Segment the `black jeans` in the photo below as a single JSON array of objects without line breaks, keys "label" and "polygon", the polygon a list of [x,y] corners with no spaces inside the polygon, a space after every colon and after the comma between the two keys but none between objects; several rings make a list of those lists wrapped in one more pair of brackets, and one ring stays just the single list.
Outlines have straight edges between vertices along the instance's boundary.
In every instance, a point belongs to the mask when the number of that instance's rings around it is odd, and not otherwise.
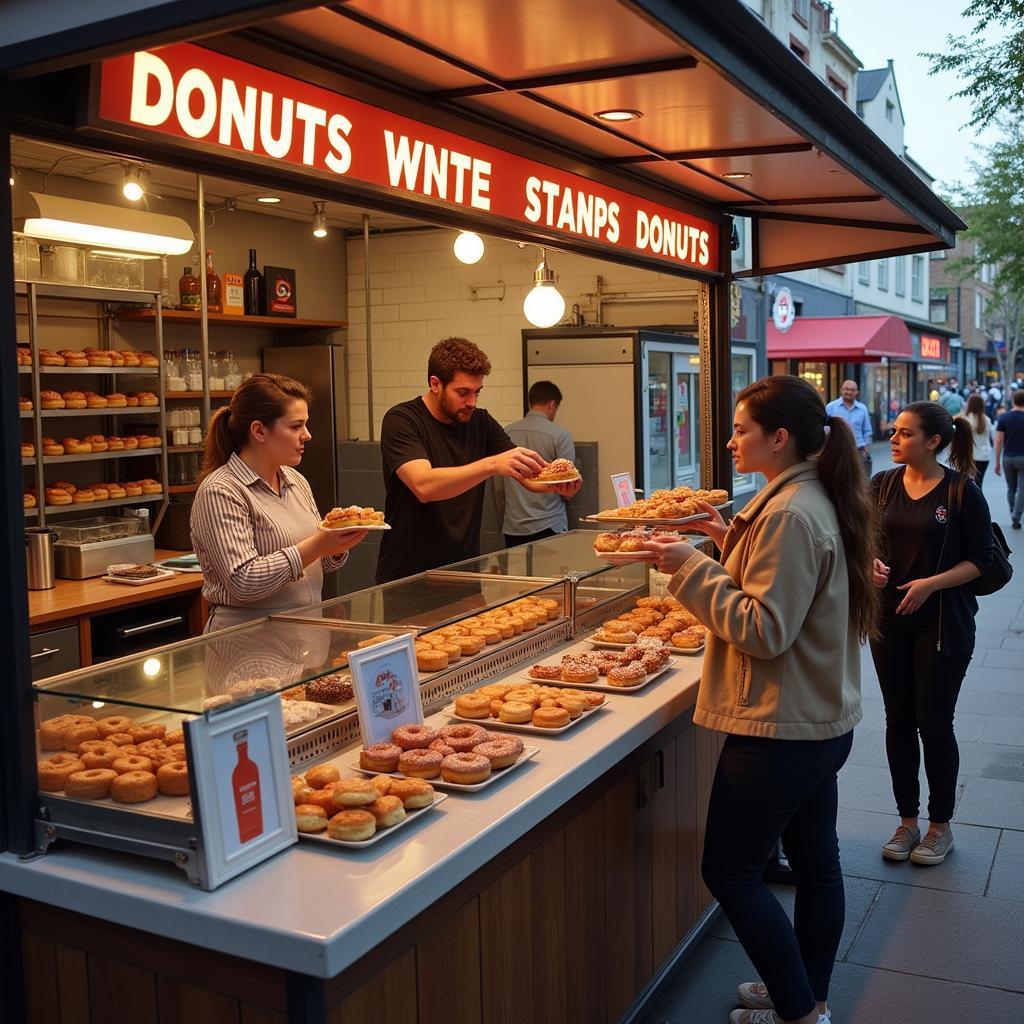
[{"label": "black jeans", "polygon": [[513,547],[536,541],[557,535],[553,529],[549,528],[533,534],[527,535],[511,535],[505,534],[504,537],[507,547]]},{"label": "black jeans", "polygon": [[929,790],[928,817],[931,822],[948,823],[954,811],[959,755],[954,729],[955,704],[972,655],[946,656],[937,652],[938,628],[919,630],[902,628],[887,615],[882,622],[882,639],[871,642],[871,651],[886,711],[886,750],[898,815],[908,818],[918,817],[920,807],[919,776],[922,744]]},{"label": "black jeans", "polygon": [[975,482],[979,488],[982,487],[986,471],[989,464],[988,460],[975,462],[976,471],[975,474]]},{"label": "black jeans", "polygon": [[[786,1021],[809,1014],[817,1001],[825,1002],[844,924],[845,898],[836,829],[837,807],[837,774],[851,752],[853,731],[834,739],[815,741],[781,740],[730,735],[726,739],[716,771],[708,811],[702,873],[705,883],[718,901],[769,992],[778,1015]],[[763,880],[764,868],[781,837],[796,883],[796,909],[793,925]]]}]

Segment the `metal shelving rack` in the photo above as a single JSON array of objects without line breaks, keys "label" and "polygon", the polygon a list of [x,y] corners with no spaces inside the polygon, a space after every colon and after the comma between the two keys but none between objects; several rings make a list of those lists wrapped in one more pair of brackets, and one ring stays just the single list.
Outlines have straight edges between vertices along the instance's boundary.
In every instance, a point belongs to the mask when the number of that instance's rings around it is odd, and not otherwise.
[{"label": "metal shelving rack", "polygon": [[[18,370],[31,375],[33,410],[20,416],[32,419],[36,458],[22,460],[24,466],[34,465],[38,507],[25,510],[26,518],[37,518],[40,525],[46,525],[47,516],[160,502],[150,530],[155,533],[166,511],[169,500],[163,362],[163,322],[160,291],[103,288],[16,280],[15,293],[26,298],[32,365]],[[152,305],[158,367],[53,367],[39,365],[39,302],[40,298],[85,301],[101,304],[105,323],[103,347],[111,349],[111,320],[114,310],[123,305]],[[144,456],[158,456],[163,489],[159,495],[145,495],[66,505],[45,505],[45,467],[91,461],[116,461]],[[158,448],[50,457],[42,455],[43,420],[52,418],[117,417],[145,415],[158,420],[162,445]],[[156,406],[110,409],[42,410],[40,397],[43,377],[52,375],[117,377],[125,374],[156,377],[158,402]]]}]

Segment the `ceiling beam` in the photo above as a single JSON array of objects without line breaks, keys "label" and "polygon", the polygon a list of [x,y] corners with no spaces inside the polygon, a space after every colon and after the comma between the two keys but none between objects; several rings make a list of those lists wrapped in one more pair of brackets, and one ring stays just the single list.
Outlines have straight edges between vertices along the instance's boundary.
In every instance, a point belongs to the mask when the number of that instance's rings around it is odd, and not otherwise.
[{"label": "ceiling beam", "polygon": [[[686,150],[666,152],[663,158],[672,161],[693,160],[807,152],[814,148],[812,144],[807,142],[774,144]],[[618,158],[610,158],[604,162],[610,165],[626,165],[650,162],[656,158],[648,156],[633,156]]]},{"label": "ceiling beam", "polygon": [[766,199],[760,200],[756,203],[739,202],[733,205],[737,206],[754,205],[773,207],[778,206],[808,206],[828,204],[843,204],[878,202],[882,197],[877,194],[868,194],[865,195],[827,196]]}]

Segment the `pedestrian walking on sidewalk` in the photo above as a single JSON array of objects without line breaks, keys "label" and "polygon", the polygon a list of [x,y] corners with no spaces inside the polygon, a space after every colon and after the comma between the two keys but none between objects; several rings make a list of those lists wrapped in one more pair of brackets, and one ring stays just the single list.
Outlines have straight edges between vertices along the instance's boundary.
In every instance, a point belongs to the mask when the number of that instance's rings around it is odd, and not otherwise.
[{"label": "pedestrian walking on sidewalk", "polygon": [[[989,569],[994,555],[989,507],[974,480],[972,428],[966,418],[954,418],[938,403],[920,402],[909,405],[898,417],[891,441],[893,469],[872,479],[883,556],[875,564],[875,582],[882,592],[880,635],[870,646],[886,712],[886,751],[900,825],[881,851],[885,859],[931,865],[941,863],[954,845],[950,822],[954,810],[959,754],[953,726],[956,701],[974,649],[977,600],[969,584]],[[929,828],[923,840],[917,823],[920,805],[919,771],[922,745],[929,792],[928,806]],[[936,457],[948,447],[950,468],[942,466]]]},{"label": "pedestrian walking on sidewalk", "polygon": [[1024,387],[1013,391],[1011,410],[1003,412],[997,419],[995,437],[995,463],[994,472],[998,475],[1005,474],[1012,529],[1020,529],[1024,510]]},{"label": "pedestrian walking on sidewalk", "polygon": [[965,416],[972,429],[973,457],[975,468],[974,479],[979,488],[983,487],[984,476],[993,453],[992,437],[993,433],[993,425],[985,411],[984,399],[980,395],[972,394],[967,401]]},{"label": "pedestrian walking on sidewalk", "polygon": [[[849,755],[854,727],[861,718],[859,646],[875,627],[879,597],[871,579],[874,553],[870,498],[853,433],[842,417],[826,415],[820,396],[808,382],[792,376],[772,376],[753,383],[738,395],[730,448],[738,473],[763,473],[768,485],[727,524],[709,504],[701,507],[711,518],[690,525],[711,537],[721,550],[721,562],[685,543],[647,542],[661,570],[674,573],[668,589],[710,630],[693,722],[728,734],[718,763],[708,809],[702,873],[763,981],[741,983],[732,1024],[826,1023],[829,985],[844,922],[845,902],[837,834],[837,774]],[[796,883],[795,927],[764,882],[764,869],[781,836]]]}]

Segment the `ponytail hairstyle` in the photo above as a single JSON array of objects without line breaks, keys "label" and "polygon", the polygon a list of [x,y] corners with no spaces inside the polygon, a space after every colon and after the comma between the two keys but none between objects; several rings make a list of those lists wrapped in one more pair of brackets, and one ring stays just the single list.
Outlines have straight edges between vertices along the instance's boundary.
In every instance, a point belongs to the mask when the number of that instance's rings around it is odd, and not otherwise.
[{"label": "ponytail hairstyle", "polygon": [[850,616],[862,641],[875,635],[880,604],[879,593],[872,580],[873,562],[876,552],[873,508],[862,463],[851,428],[841,417],[827,416],[821,397],[808,381],[794,376],[778,375],[764,378],[751,384],[738,395],[737,403],[743,402],[752,419],[767,433],[782,429],[788,430],[800,456],[805,459],[816,455],[818,475],[836,512],[847,563]]},{"label": "ponytail hairstyle", "polygon": [[984,399],[978,394],[973,394],[968,397],[966,405],[966,413],[967,417],[972,423],[974,431],[977,435],[982,435],[986,433],[986,424],[985,420],[986,416]]},{"label": "ponytail hairstyle", "polygon": [[218,409],[211,419],[208,427],[204,459],[200,481],[228,462],[232,454],[240,453],[249,439],[252,423],[259,422],[269,429],[276,420],[287,415],[290,404],[296,400],[311,401],[311,391],[298,381],[278,374],[262,373],[248,378],[236,389],[228,406]]},{"label": "ponytail hairstyle", "polygon": [[976,471],[973,454],[973,430],[970,423],[963,417],[958,416],[954,419],[946,409],[937,402],[922,401],[910,404],[903,411],[915,416],[927,440],[937,435],[941,441],[933,453],[937,457],[945,448],[950,447],[949,464],[959,475],[973,480]]}]

